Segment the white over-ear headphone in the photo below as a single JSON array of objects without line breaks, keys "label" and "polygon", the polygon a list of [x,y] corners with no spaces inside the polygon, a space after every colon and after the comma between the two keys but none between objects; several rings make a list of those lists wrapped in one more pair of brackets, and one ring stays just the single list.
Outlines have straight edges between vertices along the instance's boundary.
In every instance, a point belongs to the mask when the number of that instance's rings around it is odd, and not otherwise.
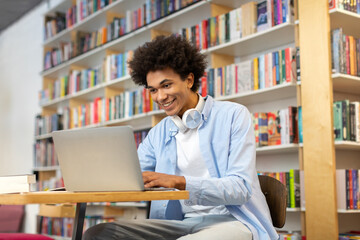
[{"label": "white over-ear headphone", "polygon": [[190,109],[186,110],[181,119],[180,118],[180,117],[176,115],[172,116],[172,120],[179,129],[180,132],[183,133],[188,129],[192,129],[197,128],[200,124],[202,120],[202,118],[201,113],[205,104],[205,102],[202,96],[198,95],[199,99],[198,103],[195,108]]}]

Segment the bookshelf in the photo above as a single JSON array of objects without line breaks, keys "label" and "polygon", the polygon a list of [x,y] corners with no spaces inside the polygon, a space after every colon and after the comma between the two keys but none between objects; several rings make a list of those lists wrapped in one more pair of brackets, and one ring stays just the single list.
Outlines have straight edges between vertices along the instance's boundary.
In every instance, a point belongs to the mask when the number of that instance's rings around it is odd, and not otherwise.
[{"label": "bookshelf", "polygon": [[[109,52],[122,52],[132,49],[160,33],[176,33],[183,27],[189,27],[202,20],[213,16],[225,13],[246,2],[229,1],[201,1],[137,29],[127,34],[70,59],[42,72],[43,82],[53,81],[72,70],[81,66],[86,68],[98,65]],[[251,57],[292,46],[294,41],[294,23],[286,22],[257,33],[219,45],[201,51],[208,56],[209,62],[212,67],[220,67],[241,61],[241,58]],[[217,100],[227,100],[241,103],[247,105],[257,111],[277,109],[291,105],[297,106],[296,97],[298,85],[294,83],[284,83],[272,87],[220,97]],[[129,76],[125,76],[117,79],[101,83],[93,87],[59,98],[54,99],[40,104],[43,110],[43,115],[51,114],[64,107],[74,105],[78,102],[89,101],[95,97],[106,97],[108,89],[116,89],[117,92],[134,87]],[[71,41],[73,32],[80,31],[96,30],[105,20],[112,12],[123,13],[123,9],[135,7],[135,3],[128,1],[117,1],[115,2],[69,28],[46,40],[43,45],[45,50],[55,46],[63,41]],[[140,114],[125,118],[112,120],[86,126],[90,127],[109,126],[130,124],[136,129],[141,129],[153,126],[157,121],[163,117],[164,113],[160,110]],[[257,149],[257,154],[261,156],[291,154],[295,161],[293,165],[297,168],[297,158],[299,146],[295,144],[280,146],[270,146]],[[300,230],[299,216],[295,216],[295,227],[288,229]],[[36,136],[36,140],[51,139],[51,134]],[[70,6],[61,4],[50,12],[54,12]],[[273,102],[277,102],[275,108],[270,103],[263,107],[263,103]],[[296,209],[289,209],[289,212],[299,213]]]},{"label": "bookshelf", "polygon": [[[298,208],[287,208],[288,218],[284,230],[299,230],[310,239],[337,239],[341,222],[338,218],[338,213],[346,213],[358,215],[358,211],[336,210],[335,170],[342,152],[352,151],[352,155],[358,156],[360,148],[359,143],[349,142],[333,142],[332,102],[336,97],[335,92],[339,92],[341,96],[348,94],[358,96],[360,91],[360,78],[338,73],[331,74],[331,61],[330,30],[341,26],[345,31],[353,34],[360,33],[360,15],[337,9],[328,11],[328,1],[319,1],[301,0],[298,8],[299,20],[286,22],[229,42],[201,50],[208,57],[209,65],[215,68],[251,59],[262,54],[290,47],[301,46],[301,83],[284,83],[266,88],[217,97],[217,100],[233,101],[246,105],[251,112],[272,111],[292,106],[303,106],[303,116],[304,143],[261,147],[257,148],[258,170],[287,171],[291,169],[300,169],[305,171],[306,210]],[[75,69],[91,68],[101,64],[104,58],[112,53],[121,53],[134,49],[139,45],[159,34],[177,33],[181,28],[192,26],[209,17],[225,13],[249,1],[221,0],[199,1],[125,34],[42,72],[45,88],[47,83],[53,81]],[[117,0],[44,41],[43,46],[45,51],[57,46],[62,42],[72,40],[77,31],[94,31],[107,24],[112,16],[125,16],[127,8],[133,10],[139,7],[139,1]],[[107,97],[135,87],[128,75],[126,75],[68,95],[41,103],[43,116],[51,115],[63,107],[74,106],[90,101],[96,97]],[[165,115],[160,109],[123,118],[104,121],[84,127],[92,127],[126,125],[132,125],[136,131],[152,127]],[[59,171],[57,166],[35,168],[45,179]],[[71,1],[63,1],[49,11],[46,15],[65,10],[71,6]],[[43,134],[35,137],[36,141],[51,140],[51,134]],[[134,203],[129,205],[140,207]],[[353,220],[345,219],[345,223]]]},{"label": "bookshelf", "polygon": [[[303,127],[304,131],[303,160],[302,166],[305,174],[305,188],[306,210],[304,216],[304,222],[307,239],[338,239],[338,233],[353,230],[358,230],[358,226],[353,222],[359,222],[358,210],[349,210],[337,209],[336,183],[335,170],[352,168],[359,169],[358,157],[359,143],[347,141],[334,141],[333,134],[333,112],[331,108],[333,100],[348,99],[359,100],[359,90],[358,77],[337,73],[332,73],[331,64],[331,49],[329,31],[341,27],[344,33],[359,37],[359,15],[345,10],[337,9],[328,10],[328,2],[324,1],[304,1],[299,1],[299,30],[301,53],[301,92],[303,111]],[[316,182],[316,186],[310,184]]]}]

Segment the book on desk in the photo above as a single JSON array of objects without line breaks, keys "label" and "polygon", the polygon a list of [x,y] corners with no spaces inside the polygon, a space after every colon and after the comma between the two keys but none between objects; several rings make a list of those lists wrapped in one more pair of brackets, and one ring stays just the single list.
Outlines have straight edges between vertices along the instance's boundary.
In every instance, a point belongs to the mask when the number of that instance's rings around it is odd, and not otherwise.
[{"label": "book on desk", "polygon": [[22,175],[10,175],[0,176],[0,194],[10,193],[29,192],[31,191],[31,185],[36,183],[36,176],[33,174],[24,174]]}]

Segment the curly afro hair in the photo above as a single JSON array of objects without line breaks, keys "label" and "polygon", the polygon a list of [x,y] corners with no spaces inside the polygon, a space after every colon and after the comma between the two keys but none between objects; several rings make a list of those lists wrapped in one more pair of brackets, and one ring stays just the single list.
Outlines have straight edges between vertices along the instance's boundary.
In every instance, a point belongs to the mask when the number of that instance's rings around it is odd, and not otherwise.
[{"label": "curly afro hair", "polygon": [[194,83],[191,90],[195,92],[198,90],[200,83],[199,79],[203,76],[207,64],[205,55],[201,54],[196,47],[192,45],[189,41],[184,38],[179,36],[172,35],[167,37],[163,36],[159,36],[150,42],[147,42],[143,45],[137,48],[134,53],[133,59],[129,61],[129,66],[131,70],[131,77],[136,84],[147,87],[146,77],[149,72],[171,68],[176,73],[180,75],[181,79],[185,80],[191,72],[194,74]]}]

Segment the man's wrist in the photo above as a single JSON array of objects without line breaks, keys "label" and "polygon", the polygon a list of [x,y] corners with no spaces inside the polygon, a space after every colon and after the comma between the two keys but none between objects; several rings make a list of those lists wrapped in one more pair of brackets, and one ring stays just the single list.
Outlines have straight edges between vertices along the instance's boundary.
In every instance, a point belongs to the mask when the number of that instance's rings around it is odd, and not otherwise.
[{"label": "man's wrist", "polygon": [[176,188],[180,190],[185,190],[186,188],[186,180],[184,176],[179,176],[177,179]]}]

